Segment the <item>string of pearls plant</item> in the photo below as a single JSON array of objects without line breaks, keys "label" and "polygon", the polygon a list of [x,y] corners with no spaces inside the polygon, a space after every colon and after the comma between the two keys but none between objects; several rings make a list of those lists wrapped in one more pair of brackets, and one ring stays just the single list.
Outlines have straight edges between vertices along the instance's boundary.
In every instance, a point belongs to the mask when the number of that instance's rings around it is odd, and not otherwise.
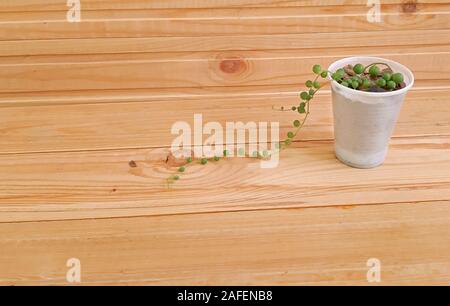
[{"label": "string of pearls plant", "polygon": [[[311,103],[318,91],[324,87],[329,82],[328,75],[333,80],[346,87],[356,90],[376,92],[381,92],[397,90],[405,87],[403,75],[399,73],[393,73],[392,69],[386,63],[374,63],[367,66],[360,64],[353,66],[349,65],[334,72],[323,70],[320,65],[314,65],[312,71],[316,77],[312,80],[305,81],[306,89],[300,93],[300,103],[289,108],[282,107],[278,108],[273,107],[273,110],[284,112],[298,112],[303,117],[292,122],[293,130],[289,131],[286,138],[278,143],[275,148],[277,153],[282,150],[290,146],[305,125],[309,116]],[[177,168],[177,173],[169,176],[167,179],[168,188],[175,182],[181,179],[182,175],[187,171],[189,167],[196,164],[205,165],[212,162],[218,162],[224,158],[228,158],[230,154],[227,150],[224,150],[221,156],[215,156],[212,158],[201,158],[195,159],[191,157],[186,158],[184,165]],[[262,152],[256,151],[251,154],[245,154],[242,150],[237,154],[250,158],[259,158],[257,159],[269,158],[274,152],[270,153],[267,150]],[[381,70],[378,66],[383,66],[387,68]]]}]

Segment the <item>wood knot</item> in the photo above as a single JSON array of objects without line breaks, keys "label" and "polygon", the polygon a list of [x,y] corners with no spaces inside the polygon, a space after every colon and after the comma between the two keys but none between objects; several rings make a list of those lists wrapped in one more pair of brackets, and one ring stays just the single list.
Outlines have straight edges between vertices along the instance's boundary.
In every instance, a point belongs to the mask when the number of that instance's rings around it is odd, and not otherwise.
[{"label": "wood knot", "polygon": [[235,57],[236,58],[231,58],[225,59],[220,62],[220,70],[228,74],[236,74],[244,72],[247,68],[247,64],[246,63],[243,59]]},{"label": "wood knot", "polygon": [[409,0],[411,1],[407,1],[401,4],[403,13],[413,13],[417,12],[418,8],[418,4],[416,0]]},{"label": "wood knot", "polygon": [[[171,152],[170,151],[165,160],[165,163],[170,167],[178,167],[183,166],[187,164],[186,158],[193,155],[193,152],[188,151],[184,152],[185,151],[179,151],[181,152],[177,152],[176,156]],[[189,153],[192,154],[192,155],[189,155]]]},{"label": "wood knot", "polygon": [[129,166],[132,168],[136,168],[137,166],[136,162],[132,160],[130,161],[129,162]]}]

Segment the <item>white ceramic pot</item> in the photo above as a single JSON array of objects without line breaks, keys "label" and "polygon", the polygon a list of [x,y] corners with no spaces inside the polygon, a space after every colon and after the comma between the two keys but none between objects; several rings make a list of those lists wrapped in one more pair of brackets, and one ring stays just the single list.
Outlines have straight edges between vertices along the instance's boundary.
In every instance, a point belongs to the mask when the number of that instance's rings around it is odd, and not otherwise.
[{"label": "white ceramic pot", "polygon": [[358,168],[373,168],[382,164],[387,156],[389,143],[393,131],[406,94],[414,84],[414,76],[408,68],[394,61],[375,57],[353,57],[340,60],[332,64],[328,70],[333,72],[349,64],[355,65],[359,62],[365,66],[374,63],[386,63],[395,71],[403,74],[406,87],[400,90],[389,92],[366,92],[354,90],[343,86],[334,81],[331,82],[334,120],[335,150],[337,158],[347,165]]}]

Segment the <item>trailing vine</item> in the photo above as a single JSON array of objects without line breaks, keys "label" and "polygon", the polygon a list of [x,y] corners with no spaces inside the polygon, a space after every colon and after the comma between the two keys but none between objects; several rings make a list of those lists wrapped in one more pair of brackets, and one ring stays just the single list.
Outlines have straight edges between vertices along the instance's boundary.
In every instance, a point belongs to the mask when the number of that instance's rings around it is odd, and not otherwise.
[{"label": "trailing vine", "polygon": [[[305,85],[307,89],[300,93],[300,103],[289,108],[282,107],[278,108],[273,107],[273,110],[284,112],[296,112],[304,117],[299,120],[293,121],[292,125],[294,130],[288,132],[285,139],[276,144],[276,151],[272,153],[277,153],[290,146],[305,125],[310,113],[310,106],[311,102],[319,90],[329,83],[328,76],[331,76],[331,80],[335,81],[344,86],[355,90],[375,92],[380,92],[397,90],[405,87],[404,78],[401,73],[394,73],[390,66],[385,63],[373,63],[366,66],[359,64],[354,66],[350,65],[339,69],[335,72],[325,70],[319,65],[314,65],[312,70],[315,75],[315,79],[306,81]],[[215,156],[211,158],[206,157],[195,159],[191,157],[186,158],[184,165],[177,168],[177,173],[172,175],[167,178],[167,183],[168,187],[180,179],[190,166],[197,164],[204,165],[217,162],[224,158],[228,158],[229,152],[225,149],[221,156]],[[240,151],[238,155],[250,158],[255,158],[259,159],[270,158],[271,154],[268,150],[261,151],[255,151],[250,155]],[[386,69],[380,70],[379,66],[384,66]]]}]

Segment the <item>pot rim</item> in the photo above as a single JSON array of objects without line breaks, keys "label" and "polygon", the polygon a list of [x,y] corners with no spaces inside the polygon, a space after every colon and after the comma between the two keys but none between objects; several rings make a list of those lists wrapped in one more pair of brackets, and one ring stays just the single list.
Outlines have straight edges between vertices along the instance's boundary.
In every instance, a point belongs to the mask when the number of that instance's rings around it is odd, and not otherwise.
[{"label": "pot rim", "polygon": [[[384,62],[390,65],[400,67],[407,76],[405,76],[409,79],[409,83],[406,87],[399,90],[387,92],[368,92],[355,90],[344,86],[333,80],[329,74],[328,79],[332,82],[332,86],[336,86],[341,90],[349,94],[364,96],[369,97],[389,97],[398,95],[405,94],[411,89],[414,84],[415,80],[414,75],[409,68],[395,61],[379,57],[367,56],[354,56],[350,57],[347,57],[334,62],[329,66],[328,71],[336,70],[343,67],[353,60],[355,64],[362,60],[367,60],[377,62]],[[333,69],[337,66],[341,66],[338,69]]]}]

